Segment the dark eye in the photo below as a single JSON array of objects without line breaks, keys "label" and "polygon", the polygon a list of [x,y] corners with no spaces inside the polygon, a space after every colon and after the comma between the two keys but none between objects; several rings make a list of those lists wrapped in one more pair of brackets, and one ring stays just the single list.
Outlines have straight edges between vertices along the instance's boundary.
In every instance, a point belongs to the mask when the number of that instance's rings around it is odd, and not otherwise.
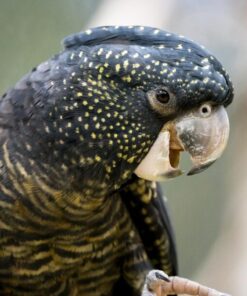
[{"label": "dark eye", "polygon": [[169,94],[166,90],[162,89],[158,89],[160,90],[157,90],[156,95],[157,102],[158,101],[163,104],[165,104],[169,102],[170,98]]},{"label": "dark eye", "polygon": [[151,106],[152,109],[165,116],[169,115],[175,112],[176,110],[176,98],[174,94],[169,92],[163,87],[158,88],[147,91],[147,97],[148,101]]}]

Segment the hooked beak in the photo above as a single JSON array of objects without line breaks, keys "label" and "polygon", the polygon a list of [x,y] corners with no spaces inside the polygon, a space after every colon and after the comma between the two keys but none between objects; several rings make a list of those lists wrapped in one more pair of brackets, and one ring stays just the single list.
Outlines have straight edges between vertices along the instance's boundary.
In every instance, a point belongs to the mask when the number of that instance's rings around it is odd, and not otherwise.
[{"label": "hooked beak", "polygon": [[214,163],[222,154],[227,144],[229,133],[229,122],[226,110],[223,106],[217,107],[213,107],[209,104],[204,104],[198,109],[196,109],[176,119],[165,124],[153,145],[148,153],[139,165],[135,171],[136,175],[142,178],[149,180],[161,181],[181,175],[183,173],[179,168],[180,153],[184,151],[188,152],[190,154],[193,166],[192,167],[188,174],[189,175],[200,173]]}]

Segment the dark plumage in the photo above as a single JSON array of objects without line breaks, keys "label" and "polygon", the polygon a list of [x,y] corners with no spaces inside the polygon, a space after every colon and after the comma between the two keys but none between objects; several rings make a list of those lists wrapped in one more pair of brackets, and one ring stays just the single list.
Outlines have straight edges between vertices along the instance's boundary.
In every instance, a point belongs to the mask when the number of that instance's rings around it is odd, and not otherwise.
[{"label": "dark plumage", "polygon": [[[171,225],[161,193],[153,182],[145,181],[133,175],[134,170],[148,152],[165,123],[209,100],[214,106],[231,104],[233,95],[232,84],[220,63],[210,54],[198,45],[182,37],[152,28],[144,27],[101,27],[67,37],[64,42],[65,50],[31,71],[0,99],[0,209],[0,271],[1,295],[113,295],[127,292],[139,295],[147,272],[154,267],[173,275],[177,273],[177,259]],[[169,95],[169,102],[164,108],[152,100],[152,94],[163,87]]]}]

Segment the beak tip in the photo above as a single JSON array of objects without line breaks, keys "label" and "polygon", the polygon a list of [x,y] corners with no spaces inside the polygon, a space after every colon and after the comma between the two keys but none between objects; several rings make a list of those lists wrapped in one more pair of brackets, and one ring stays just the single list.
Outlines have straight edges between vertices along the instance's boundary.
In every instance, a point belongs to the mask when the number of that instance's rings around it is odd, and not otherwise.
[{"label": "beak tip", "polygon": [[197,165],[193,167],[192,168],[187,174],[189,176],[190,176],[200,173],[205,170],[215,162],[217,160],[213,160],[211,161]]}]

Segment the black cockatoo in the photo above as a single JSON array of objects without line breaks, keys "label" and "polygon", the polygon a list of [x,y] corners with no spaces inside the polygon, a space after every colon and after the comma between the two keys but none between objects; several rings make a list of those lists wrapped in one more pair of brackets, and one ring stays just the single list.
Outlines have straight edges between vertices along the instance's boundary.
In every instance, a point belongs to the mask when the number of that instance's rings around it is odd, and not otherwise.
[{"label": "black cockatoo", "polygon": [[189,174],[197,173],[208,167],[222,154],[228,138],[229,124],[225,108],[233,100],[233,86],[220,62],[202,47],[183,37],[154,28],[138,26],[120,27],[109,26],[97,28],[69,36],[64,41],[64,50],[47,61],[34,68],[0,98],[0,295],[85,295],[89,296],[118,295],[141,295],[146,274],[153,269],[161,269],[169,275],[177,274],[177,261],[173,233],[161,190],[155,182],[175,177],[183,173],[179,168],[179,154],[185,150],[191,155],[193,166]]}]

